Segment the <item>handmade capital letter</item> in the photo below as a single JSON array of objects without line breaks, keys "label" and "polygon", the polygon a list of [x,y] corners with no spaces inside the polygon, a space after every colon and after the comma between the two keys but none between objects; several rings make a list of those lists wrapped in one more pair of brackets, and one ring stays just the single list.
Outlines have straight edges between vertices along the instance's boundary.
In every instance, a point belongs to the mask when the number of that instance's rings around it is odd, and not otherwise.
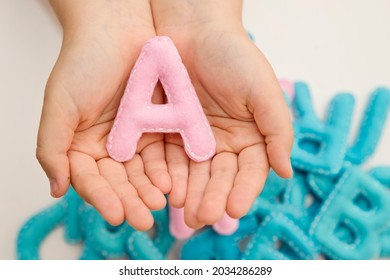
[{"label": "handmade capital letter", "polygon": [[[146,42],[132,71],[119,107],[115,121],[109,135],[106,147],[110,156],[114,159],[121,162],[129,160],[134,156],[139,139],[143,133],[180,133],[183,140],[186,153],[193,161],[206,161],[215,154],[216,144],[211,128],[200,104],[186,69],[182,62],[178,52],[170,38],[163,36],[156,36]],[[156,85],[159,79],[167,97],[167,104],[153,104],[151,100]]]}]

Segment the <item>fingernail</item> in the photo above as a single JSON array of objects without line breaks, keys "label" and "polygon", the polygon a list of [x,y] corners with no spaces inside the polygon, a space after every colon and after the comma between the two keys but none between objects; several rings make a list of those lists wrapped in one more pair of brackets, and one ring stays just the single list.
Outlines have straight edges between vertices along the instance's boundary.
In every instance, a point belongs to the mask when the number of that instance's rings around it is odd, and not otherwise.
[{"label": "fingernail", "polygon": [[291,161],[290,162],[290,166],[291,174],[291,178],[294,174],[294,170],[292,166]]},{"label": "fingernail", "polygon": [[58,187],[56,180],[57,179],[50,179],[50,192],[53,197],[57,191]]}]

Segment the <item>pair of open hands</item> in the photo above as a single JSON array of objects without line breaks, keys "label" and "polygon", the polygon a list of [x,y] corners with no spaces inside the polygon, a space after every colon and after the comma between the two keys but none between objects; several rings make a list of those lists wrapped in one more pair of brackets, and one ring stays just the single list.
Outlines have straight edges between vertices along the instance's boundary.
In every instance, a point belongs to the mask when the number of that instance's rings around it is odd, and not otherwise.
[{"label": "pair of open hands", "polygon": [[[47,84],[38,136],[37,157],[50,181],[52,196],[59,197],[65,194],[70,182],[81,197],[95,207],[110,224],[117,225],[125,220],[137,230],[147,230],[154,224],[150,210],[162,209],[166,203],[164,194],[168,194],[172,206],[185,208],[185,223],[195,229],[218,221],[226,211],[233,219],[244,216],[260,193],[271,166],[281,177],[290,177],[292,172],[289,158],[293,139],[293,135],[289,112],[273,70],[261,52],[249,39],[241,22],[242,1],[146,0],[97,1],[88,0],[70,4],[65,1],[53,1],[51,3],[63,27],[64,35],[61,51]],[[190,76],[205,113],[210,123],[217,142],[217,154],[210,160],[199,163],[191,161],[185,153],[180,135],[172,134],[144,134],[138,145],[137,154],[129,162],[119,163],[109,157],[105,145],[131,70],[145,41],[156,35],[165,35],[171,38],[177,47]],[[163,102],[163,88],[155,87],[154,102]]]}]

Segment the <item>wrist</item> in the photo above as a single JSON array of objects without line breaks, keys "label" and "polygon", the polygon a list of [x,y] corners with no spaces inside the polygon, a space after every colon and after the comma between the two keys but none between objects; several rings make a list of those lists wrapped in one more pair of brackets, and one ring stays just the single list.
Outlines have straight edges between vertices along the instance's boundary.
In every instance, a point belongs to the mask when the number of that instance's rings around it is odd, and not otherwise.
[{"label": "wrist", "polygon": [[115,40],[119,38],[125,38],[135,32],[136,33],[140,30],[149,30],[154,29],[152,15],[149,0],[118,0],[114,1],[96,0],[71,1],[51,0],[49,1],[58,18],[62,26],[64,34],[64,39],[73,37],[95,36],[105,35],[111,37]]},{"label": "wrist", "polygon": [[168,30],[176,30],[180,29],[182,33],[191,34],[206,27],[215,26],[225,27],[227,29],[231,29],[242,28],[242,0],[152,0],[152,7],[157,34],[165,33]]}]

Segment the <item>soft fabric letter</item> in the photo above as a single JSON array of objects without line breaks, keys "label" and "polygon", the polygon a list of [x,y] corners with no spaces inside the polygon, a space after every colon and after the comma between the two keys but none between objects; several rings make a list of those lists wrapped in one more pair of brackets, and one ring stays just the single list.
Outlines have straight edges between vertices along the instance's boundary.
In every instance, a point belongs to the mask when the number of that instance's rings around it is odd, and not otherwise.
[{"label": "soft fabric letter", "polygon": [[[146,42],[129,78],[125,91],[106,145],[109,155],[114,159],[121,162],[131,159],[136,151],[137,143],[143,133],[181,133],[187,155],[193,160],[198,162],[210,159],[215,154],[216,143],[209,124],[198,99],[186,69],[182,62],[178,52],[172,41],[168,37],[156,36]],[[153,104],[151,100],[155,86],[159,79],[167,97],[167,104]]]}]

